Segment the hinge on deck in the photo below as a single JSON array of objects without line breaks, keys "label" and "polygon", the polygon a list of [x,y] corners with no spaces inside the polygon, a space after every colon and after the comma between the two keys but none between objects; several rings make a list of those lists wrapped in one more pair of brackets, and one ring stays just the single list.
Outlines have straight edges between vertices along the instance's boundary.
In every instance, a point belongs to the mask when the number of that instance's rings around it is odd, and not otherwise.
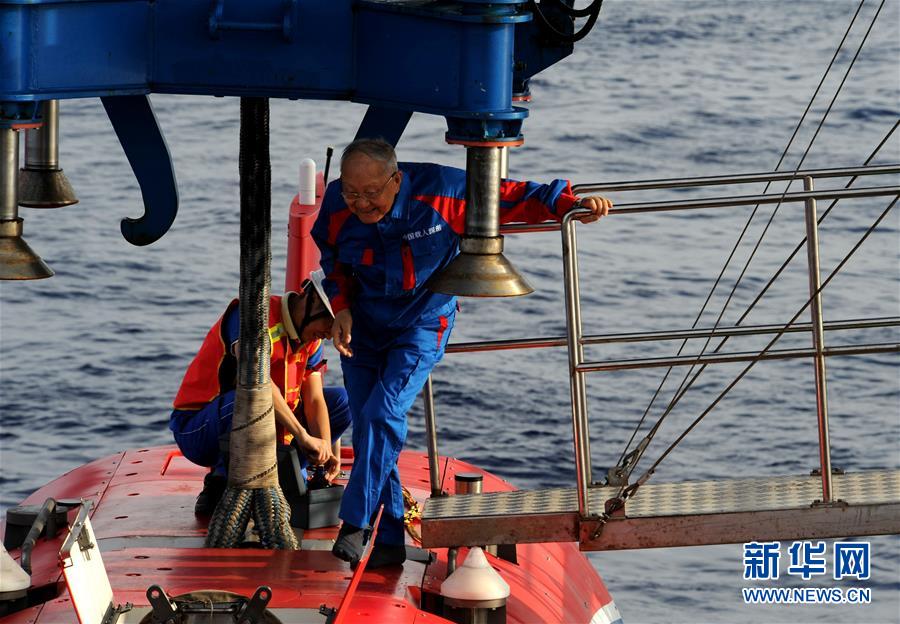
[{"label": "hinge on deck", "polygon": [[131,610],[133,607],[132,603],[126,603],[123,607],[123,605],[114,606],[114,604],[110,603],[102,620],[102,624],[116,624],[119,620],[121,615]]},{"label": "hinge on deck", "polygon": [[337,609],[333,607],[330,607],[325,604],[322,604],[319,609],[319,614],[326,616],[326,624],[331,624],[334,620],[337,613]]},{"label": "hinge on deck", "polygon": [[[844,475],[845,473],[844,469],[839,467],[832,467],[831,472],[832,475]],[[816,468],[810,471],[810,476],[816,476],[820,477],[822,474],[821,468]]]},{"label": "hinge on deck", "polygon": [[207,590],[186,594],[170,599],[159,585],[150,585],[146,594],[152,609],[152,624],[179,624],[186,618],[201,618],[196,621],[219,621],[223,615],[230,616],[231,620],[243,624],[262,624],[266,621],[268,604],[272,596],[272,589],[267,586],[259,586],[251,598],[223,591]]},{"label": "hinge on deck", "polygon": [[255,592],[237,619],[238,622],[250,624],[263,624],[266,612],[266,607],[272,596],[271,588],[264,586],[260,586]]},{"label": "hinge on deck", "polygon": [[154,584],[147,589],[146,595],[149,603],[152,609],[152,622],[162,624],[175,624],[180,619],[177,610],[162,588]]}]

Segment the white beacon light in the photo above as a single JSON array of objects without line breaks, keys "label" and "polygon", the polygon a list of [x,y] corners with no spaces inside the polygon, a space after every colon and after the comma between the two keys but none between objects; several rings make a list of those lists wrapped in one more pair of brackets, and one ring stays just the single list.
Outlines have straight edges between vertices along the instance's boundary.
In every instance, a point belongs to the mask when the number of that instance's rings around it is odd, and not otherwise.
[{"label": "white beacon light", "polygon": [[503,601],[510,596],[510,587],[506,582],[493,568],[489,563],[484,553],[480,547],[473,547],[469,551],[463,564],[444,580],[441,586],[441,595],[452,600],[470,602],[498,602]]},{"label": "white beacon light", "polygon": [[19,593],[24,594],[31,584],[30,575],[23,570],[19,565],[8,553],[5,547],[0,542],[0,593],[6,594],[15,592],[17,598]]},{"label": "white beacon light", "polygon": [[306,158],[300,161],[299,170],[298,204],[302,205],[314,205],[316,202],[316,164],[314,159]]}]

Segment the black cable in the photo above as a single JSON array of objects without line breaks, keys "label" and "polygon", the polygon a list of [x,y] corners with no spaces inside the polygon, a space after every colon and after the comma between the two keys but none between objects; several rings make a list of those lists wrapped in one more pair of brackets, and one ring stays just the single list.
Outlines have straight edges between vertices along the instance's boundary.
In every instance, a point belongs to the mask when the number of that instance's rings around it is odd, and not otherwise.
[{"label": "black cable", "polygon": [[603,0],[595,0],[588,6],[582,9],[576,9],[572,6],[566,4],[564,0],[553,0],[560,10],[570,16],[579,18],[588,16],[595,12],[598,13],[602,7]]},{"label": "black cable", "polygon": [[602,0],[591,5],[593,7],[596,3],[596,9],[591,11],[588,16],[588,20],[581,29],[572,34],[566,33],[559,30],[546,18],[539,6],[538,0],[530,0],[530,6],[534,15],[538,18],[538,22],[549,32],[550,36],[559,42],[571,44],[583,39],[590,31],[594,26],[599,15],[600,10],[602,7]]}]

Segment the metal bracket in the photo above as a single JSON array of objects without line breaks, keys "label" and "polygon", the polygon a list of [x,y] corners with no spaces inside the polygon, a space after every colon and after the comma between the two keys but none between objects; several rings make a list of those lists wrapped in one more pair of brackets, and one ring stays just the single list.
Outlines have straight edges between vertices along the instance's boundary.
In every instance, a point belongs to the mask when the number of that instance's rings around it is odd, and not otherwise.
[{"label": "metal bracket", "polygon": [[[831,475],[844,475],[846,471],[842,468],[832,466],[831,471]],[[810,476],[820,477],[822,474],[821,468],[815,468],[810,471]]]},{"label": "metal bracket", "polygon": [[152,618],[154,623],[165,624],[176,624],[181,619],[177,611],[162,588],[154,584],[147,589],[146,596],[152,608]]},{"label": "metal bracket", "polygon": [[224,18],[225,0],[214,0],[209,15],[209,33],[211,38],[218,40],[221,36],[221,31],[227,30],[244,31],[268,31],[281,32],[283,39],[287,42],[293,41],[293,33],[297,7],[297,0],[282,0],[283,10],[281,21],[275,22],[260,22],[226,21]]},{"label": "metal bracket", "polygon": [[337,608],[327,606],[326,604],[322,604],[319,609],[320,614],[326,617],[326,624],[332,624],[336,616],[337,612]]},{"label": "metal bracket", "polygon": [[197,594],[207,594],[211,592],[202,592],[174,597],[174,601],[168,597],[163,589],[157,585],[150,585],[146,594],[152,609],[152,624],[181,624],[184,618],[196,617],[201,615],[210,617],[228,615],[233,622],[243,624],[263,624],[266,620],[266,608],[272,596],[271,587],[260,585],[249,600],[242,596],[225,592],[232,599],[217,597],[205,601],[199,598]]},{"label": "metal bracket", "polygon": [[90,510],[93,504],[88,498],[81,501],[81,508],[72,525],[69,534],[61,547],[60,552],[65,552],[71,549],[74,541],[77,541],[82,552],[94,547],[84,529],[86,520],[89,516]]},{"label": "metal bracket", "polygon": [[111,602],[104,617],[101,624],[118,624],[121,615],[132,610],[133,606],[131,602],[124,605],[115,606]]},{"label": "metal bracket", "polygon": [[264,623],[266,607],[272,596],[271,588],[267,586],[259,586],[245,607],[235,620],[243,624],[260,624]]}]

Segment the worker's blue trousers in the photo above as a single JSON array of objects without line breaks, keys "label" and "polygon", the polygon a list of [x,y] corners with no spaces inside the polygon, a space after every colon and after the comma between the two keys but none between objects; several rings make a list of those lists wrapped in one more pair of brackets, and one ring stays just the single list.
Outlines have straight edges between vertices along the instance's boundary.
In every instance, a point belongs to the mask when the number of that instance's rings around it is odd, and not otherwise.
[{"label": "worker's blue trousers", "polygon": [[440,317],[405,330],[374,329],[354,319],[351,343],[353,358],[341,357],[345,388],[348,393],[353,424],[352,437],[354,460],[351,473],[342,499],[340,518],[355,527],[367,527],[374,521],[379,505],[385,504],[376,539],[378,543],[399,545],[404,543],[404,505],[397,461],[407,435],[407,413],[425,383],[430,372],[443,355],[455,316],[454,312],[447,317]]},{"label": "worker's blue trousers", "polygon": [[[235,391],[231,390],[217,397],[199,411],[173,411],[170,421],[170,428],[173,432],[176,443],[185,457],[195,464],[212,467],[216,474],[225,475],[227,471],[220,448],[220,436],[230,433],[234,408]],[[328,411],[332,440],[337,440],[350,424],[350,417],[347,396],[344,390],[338,387],[324,387],[323,393]],[[302,470],[307,466],[307,457],[300,451],[299,456]],[[297,414],[301,422],[305,426],[302,409],[298,407]]]}]

